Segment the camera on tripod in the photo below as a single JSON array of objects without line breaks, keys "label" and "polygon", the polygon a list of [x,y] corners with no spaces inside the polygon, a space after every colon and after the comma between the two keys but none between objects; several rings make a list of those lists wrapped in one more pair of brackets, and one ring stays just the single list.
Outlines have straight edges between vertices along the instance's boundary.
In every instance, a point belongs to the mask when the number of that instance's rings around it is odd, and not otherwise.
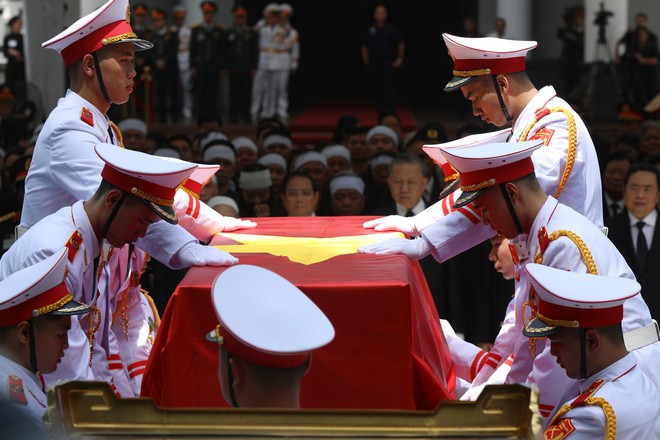
[{"label": "camera on tripod", "polygon": [[596,17],[594,20],[593,24],[598,26],[599,30],[598,36],[598,43],[606,44],[606,37],[605,30],[608,24],[608,18],[614,16],[614,13],[604,9],[604,2],[600,2],[600,6],[598,11],[596,13]]}]

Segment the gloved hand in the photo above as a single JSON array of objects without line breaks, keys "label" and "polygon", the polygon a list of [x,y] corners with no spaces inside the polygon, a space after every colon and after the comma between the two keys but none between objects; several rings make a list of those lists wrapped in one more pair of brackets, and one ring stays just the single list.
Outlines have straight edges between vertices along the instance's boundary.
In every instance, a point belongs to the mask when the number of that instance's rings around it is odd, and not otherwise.
[{"label": "gloved hand", "polygon": [[228,232],[237,230],[242,229],[254,228],[258,225],[256,222],[249,220],[244,220],[239,218],[235,218],[227,216],[221,216],[219,222],[222,226],[222,231]]},{"label": "gloved hand", "polygon": [[430,254],[431,252],[430,246],[426,240],[422,238],[411,239],[399,238],[393,238],[384,241],[363,246],[357,249],[359,253],[364,253],[380,255],[393,254],[403,254],[413,259],[420,259]]},{"label": "gloved hand", "polygon": [[376,231],[398,231],[411,236],[416,236],[420,234],[415,224],[414,217],[405,217],[397,215],[388,215],[390,216],[383,217],[362,223],[365,229],[373,229]]},{"label": "gloved hand", "polygon": [[238,259],[226,252],[211,246],[205,246],[194,242],[190,242],[183,246],[174,257],[182,267],[199,266],[203,266],[207,265],[212,266],[231,266],[238,263]]}]

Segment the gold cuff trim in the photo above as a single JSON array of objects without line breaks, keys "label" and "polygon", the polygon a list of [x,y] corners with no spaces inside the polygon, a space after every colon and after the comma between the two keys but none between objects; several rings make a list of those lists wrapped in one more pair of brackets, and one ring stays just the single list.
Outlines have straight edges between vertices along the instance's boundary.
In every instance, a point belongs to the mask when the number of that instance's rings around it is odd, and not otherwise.
[{"label": "gold cuff trim", "polygon": [[463,77],[471,77],[478,76],[487,75],[491,74],[491,70],[487,68],[485,69],[465,70],[461,71],[457,70],[453,70],[453,74],[454,76]]},{"label": "gold cuff trim", "polygon": [[131,187],[131,193],[138,197],[159,205],[166,206],[172,206],[174,201],[160,198],[156,197],[145,192],[135,187]]},{"label": "gold cuff trim", "polygon": [[461,186],[461,190],[465,192],[471,192],[480,190],[485,188],[490,187],[496,184],[496,180],[492,178],[488,180],[477,184],[469,185],[463,185]]},{"label": "gold cuff trim", "polygon": [[[579,321],[575,320],[558,320],[547,317],[541,314],[537,310],[537,317],[545,323],[552,327],[549,328],[550,329],[553,327],[572,328],[579,328]],[[545,331],[543,330],[535,330],[538,331]]]},{"label": "gold cuff trim", "polygon": [[199,195],[194,191],[182,185],[178,188],[180,189],[188,194],[193,197],[197,199],[199,199]]},{"label": "gold cuff trim", "polygon": [[100,43],[104,46],[111,44],[113,44],[120,41],[133,38],[137,38],[137,35],[134,33],[126,33],[108,38],[104,38]]},{"label": "gold cuff trim", "polygon": [[57,310],[72,300],[73,298],[72,294],[68,294],[56,302],[52,304],[33,310],[32,315],[34,317],[36,317],[47,314],[56,310]]}]

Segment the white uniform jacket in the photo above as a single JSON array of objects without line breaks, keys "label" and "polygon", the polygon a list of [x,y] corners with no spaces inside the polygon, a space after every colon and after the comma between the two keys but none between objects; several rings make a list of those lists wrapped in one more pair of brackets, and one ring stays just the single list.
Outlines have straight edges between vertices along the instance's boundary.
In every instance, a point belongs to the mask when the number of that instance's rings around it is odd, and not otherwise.
[{"label": "white uniform jacket", "polygon": [[14,404],[24,407],[27,414],[34,419],[35,423],[39,426],[43,425],[42,419],[47,407],[47,398],[43,390],[43,386],[39,376],[26,369],[8,358],[4,356],[0,355],[0,397]]},{"label": "white uniform jacket", "polygon": [[[565,404],[545,432],[546,439],[567,438],[571,440],[602,439],[631,440],[660,438],[660,394],[653,383],[636,364],[636,359],[632,354],[628,355],[601,371],[579,383],[579,395]],[[616,427],[614,436],[608,434],[608,425],[614,428],[614,422]]]},{"label": "white uniform jacket", "polygon": [[[536,175],[546,194],[556,196],[569,156],[569,118],[574,123],[576,135],[576,146],[572,170],[557,200],[578,211],[599,227],[603,226],[602,209],[602,192],[599,166],[595,148],[586,127],[580,118],[565,101],[557,97],[554,88],[546,86],[528,103],[513,127],[509,142],[519,141],[530,123],[536,120],[538,111],[539,119],[528,132],[524,140],[543,139],[545,146],[536,150],[532,155]],[[490,227],[482,224],[479,214],[468,205],[455,211],[450,208],[454,200],[461,193],[457,191],[427,209],[429,218],[436,221],[423,229],[421,236],[430,243],[433,256],[439,261],[443,262],[456,255],[491,237],[494,233]],[[546,115],[541,109],[556,110]],[[564,109],[570,116],[556,108]],[[426,212],[419,215],[427,216]]]},{"label": "white uniform jacket", "polygon": [[[100,255],[101,250],[81,201],[70,207],[63,208],[35,225],[16,241],[0,260],[0,279],[3,279],[15,272],[32,265],[60,251],[65,247],[69,247],[69,259],[66,282],[67,287],[72,294],[75,300],[90,305],[95,305],[98,299],[94,291],[94,259]],[[52,386],[58,380],[94,380],[95,376],[90,367],[90,346],[87,334],[90,319],[98,319],[94,312],[86,315],[71,317],[71,329],[68,333],[69,346],[65,351],[65,355],[55,372],[44,376],[47,385]],[[99,351],[93,362],[105,362],[105,354]],[[96,339],[95,350],[101,350]],[[72,238],[79,244],[71,243]]]}]

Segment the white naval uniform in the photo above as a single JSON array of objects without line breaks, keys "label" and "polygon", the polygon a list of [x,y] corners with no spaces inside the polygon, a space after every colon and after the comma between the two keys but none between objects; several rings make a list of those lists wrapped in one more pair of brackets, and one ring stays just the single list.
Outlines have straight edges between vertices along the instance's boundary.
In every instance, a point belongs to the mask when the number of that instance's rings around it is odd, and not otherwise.
[{"label": "white naval uniform", "polygon": [[282,59],[277,57],[278,45],[278,40],[281,36],[282,28],[278,25],[269,26],[264,24],[257,29],[259,37],[259,57],[257,69],[253,82],[251,113],[251,117],[255,121],[259,118],[269,118],[275,116],[276,108],[276,78],[279,65],[282,64]]},{"label": "white naval uniform", "polygon": [[[287,26],[280,28],[283,29],[276,45],[277,51],[274,55],[275,83],[276,88],[275,92],[275,112],[278,117],[283,118],[288,118],[289,97],[288,96],[288,85],[291,72],[295,63],[297,69],[299,52],[298,36],[298,32],[288,24]],[[298,51],[294,63],[294,49]]]},{"label": "white naval uniform", "polygon": [[[660,439],[660,394],[654,384],[636,364],[636,357],[629,353],[628,355],[596,374],[579,382],[579,396],[565,403],[572,408],[545,430],[546,438],[567,438],[571,440],[607,439],[606,413],[600,405],[584,404],[585,399],[590,404],[589,398],[604,399],[613,409],[616,425],[615,439],[620,440]],[[605,382],[598,388],[601,380]],[[562,433],[567,437],[559,437]]]},{"label": "white naval uniform", "polygon": [[[544,107],[549,109],[560,107],[567,109],[574,116],[577,132],[577,144],[575,161],[570,176],[559,197],[559,201],[581,213],[599,227],[603,227],[602,208],[602,192],[599,166],[595,148],[586,127],[579,117],[564,100],[557,97],[554,89],[549,85],[540,90],[522,111],[513,128],[509,142],[519,141],[526,127],[534,120],[536,111]],[[427,209],[435,222],[424,228],[420,235],[430,243],[432,253],[439,262],[443,262],[491,237],[494,233],[490,227],[482,224],[479,214],[468,205],[454,211],[450,207],[461,192],[457,191]],[[561,112],[556,112],[540,119],[529,132],[527,140],[533,139],[535,135],[551,134],[545,146],[536,150],[531,157],[534,164],[536,176],[545,193],[555,196],[566,164],[568,149],[568,126],[566,116]]]},{"label": "white naval uniform", "polygon": [[[515,241],[524,241],[529,251],[529,257],[519,262],[516,267],[515,325],[509,329],[515,340],[513,353],[514,358],[506,379],[505,383],[535,383],[539,389],[539,409],[546,422],[550,421],[547,417],[556,411],[564,395],[576,386],[576,382],[568,378],[556,362],[556,358],[550,354],[550,344],[541,339],[536,342],[536,358],[530,352],[529,339],[521,333],[525,324],[522,319],[524,309],[526,323],[531,320],[531,307],[525,304],[530,300],[529,283],[524,265],[535,260],[535,256],[541,252],[542,245],[539,240],[539,233],[544,227],[549,237],[554,231],[570,231],[580,238],[592,256],[598,274],[602,275],[635,279],[633,273],[618,250],[605,236],[600,229],[583,216],[549,196],[539,212],[531,228],[529,236],[520,236]],[[570,238],[563,236],[549,242],[542,254],[542,265],[587,274],[588,268],[577,244]],[[622,328],[624,333],[644,327],[653,325],[649,309],[640,294],[625,301]],[[633,351],[639,365],[654,383],[660,384],[660,375],[656,368],[660,363],[660,342],[657,341]],[[476,387],[468,392],[471,398],[475,398],[480,387]]]},{"label": "white naval uniform", "polygon": [[[73,233],[77,230],[81,235],[81,242],[77,252],[70,251],[66,282],[67,287],[72,294],[74,300],[90,305],[95,305],[99,299],[93,290],[94,282],[94,259],[101,254],[100,246],[81,201],[70,207],[65,207],[36,224],[17,240],[11,248],[5,253],[0,261],[0,279],[4,279],[13,273],[30,266],[62,250],[67,244]],[[89,328],[90,319],[97,319],[93,311],[91,314],[71,317],[71,328],[68,333],[69,346],[65,351],[65,355],[55,372],[43,376],[47,386],[53,386],[57,380],[105,380],[112,384],[109,373],[99,378],[90,367],[90,346],[88,337],[86,332]],[[106,354],[100,345],[102,332],[95,332],[94,355],[93,363],[99,371],[104,364],[107,372]]]},{"label": "white naval uniform", "polygon": [[202,242],[208,243],[215,234],[223,230],[223,216],[198,198],[179,188],[175,194],[173,207],[177,214],[177,218],[179,225],[189,232],[197,239]]},{"label": "white naval uniform", "polygon": [[[58,101],[58,105],[49,116],[38,138],[26,183],[26,192],[20,226],[30,227],[40,219],[67,205],[72,205],[79,200],[87,200],[95,193],[101,181],[101,173],[104,163],[94,151],[93,146],[99,142],[119,144],[117,136],[110,127],[110,120],[90,103],[71,90]],[[182,228],[160,220],[150,226],[145,237],[138,240],[137,247],[165,264],[179,268],[172,260],[177,251],[187,244],[196,241],[194,237]],[[116,374],[126,370],[121,363],[119,349],[105,318],[111,311],[107,312],[105,308],[119,292],[115,290],[101,293],[103,298],[107,297],[107,302],[98,305],[102,312],[102,334],[109,337],[103,339],[109,357],[105,363],[100,363],[94,357],[93,366],[95,377],[102,381],[108,377],[108,362],[112,368],[118,392],[123,396],[132,396],[127,374],[122,379]],[[122,261],[128,261],[128,245],[112,253],[110,262],[106,264],[99,285],[99,290],[120,285],[116,282],[106,283],[113,276],[122,276],[124,281],[128,279],[131,271],[117,271]],[[83,116],[85,111],[91,113],[91,118]]]},{"label": "white naval uniform", "polygon": [[47,398],[42,388],[43,386],[37,374],[33,373],[15,362],[4,356],[0,355],[0,398],[25,408],[25,413],[31,417],[38,426],[42,426],[43,422],[42,418],[46,411],[47,407]]}]

